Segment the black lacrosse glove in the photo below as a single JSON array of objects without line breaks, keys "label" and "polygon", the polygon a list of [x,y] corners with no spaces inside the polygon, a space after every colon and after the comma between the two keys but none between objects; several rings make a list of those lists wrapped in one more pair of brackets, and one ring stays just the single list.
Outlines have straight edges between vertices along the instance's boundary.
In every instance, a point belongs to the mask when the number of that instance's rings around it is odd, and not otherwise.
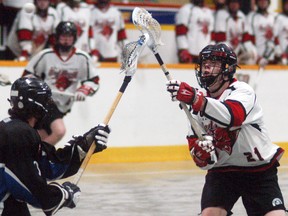
[{"label": "black lacrosse glove", "polygon": [[75,138],[78,139],[82,139],[82,142],[78,142],[77,144],[81,147],[83,151],[88,152],[89,149],[93,142],[94,140],[96,144],[96,148],[94,152],[95,153],[100,152],[106,149],[107,147],[107,143],[109,134],[111,130],[110,129],[108,125],[100,124],[95,127],[91,129],[80,137]]},{"label": "black lacrosse glove", "polygon": [[76,185],[68,181],[62,184],[63,187],[66,191],[68,195],[66,198],[66,201],[63,206],[70,208],[75,208],[77,204],[78,203],[80,198],[81,192],[80,188]]}]

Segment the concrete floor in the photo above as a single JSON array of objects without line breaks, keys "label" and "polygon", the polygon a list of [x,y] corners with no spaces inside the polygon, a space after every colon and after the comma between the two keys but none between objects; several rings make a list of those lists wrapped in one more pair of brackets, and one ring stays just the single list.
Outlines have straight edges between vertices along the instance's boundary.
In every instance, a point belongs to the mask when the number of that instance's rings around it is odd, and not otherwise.
[{"label": "concrete floor", "polygon": [[[201,192],[204,181],[205,171],[202,171],[195,167],[192,161],[178,161],[180,162],[134,163],[118,163],[89,165],[81,179],[79,185],[82,192],[81,198],[76,208],[72,209],[62,208],[56,215],[62,216],[66,215],[73,216],[90,216],[94,215],[109,216],[176,216],[197,216],[200,212],[200,204]],[[288,199],[288,163],[284,163],[279,170],[279,181],[287,207]],[[233,210],[235,216],[240,216],[247,215],[243,207],[241,201],[238,200]],[[31,208],[31,213],[36,216],[45,215],[40,211]],[[67,179],[72,181],[74,179]]]}]

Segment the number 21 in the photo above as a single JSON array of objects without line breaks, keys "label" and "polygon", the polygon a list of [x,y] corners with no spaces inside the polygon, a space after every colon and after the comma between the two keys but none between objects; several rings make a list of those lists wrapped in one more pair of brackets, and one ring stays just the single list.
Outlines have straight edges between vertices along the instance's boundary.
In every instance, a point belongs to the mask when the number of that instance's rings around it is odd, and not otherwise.
[{"label": "number 21", "polygon": [[[243,154],[247,157],[247,161],[250,162],[252,162],[257,161],[253,158],[253,154],[250,152],[244,152]],[[261,155],[257,148],[255,146],[254,151],[254,152],[260,161],[263,161],[264,160]]]}]

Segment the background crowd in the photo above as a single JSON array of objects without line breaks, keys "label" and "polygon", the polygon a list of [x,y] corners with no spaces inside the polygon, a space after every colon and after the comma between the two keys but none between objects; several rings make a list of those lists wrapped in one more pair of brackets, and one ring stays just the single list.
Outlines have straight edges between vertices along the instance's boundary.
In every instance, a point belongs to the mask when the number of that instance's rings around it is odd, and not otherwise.
[{"label": "background crowd", "polygon": [[[263,67],[268,64],[278,64],[287,65],[288,45],[288,24],[287,20],[288,10],[288,0],[282,0],[278,11],[269,11],[270,0],[254,0],[254,7],[242,0],[215,0],[211,1],[197,0],[190,0],[190,2],[181,5],[175,16],[175,32],[178,61],[182,63],[196,63],[198,59],[198,54],[205,45],[225,42],[233,48],[239,59],[239,64],[258,64]],[[13,1],[0,0],[1,41],[0,46],[0,59],[7,60],[27,61],[37,53],[45,48],[52,46],[55,41],[55,28],[60,21],[73,21],[77,27],[77,40],[75,47],[89,53],[95,62],[114,62],[119,61],[119,54],[124,45],[128,42],[122,12],[109,0],[31,0]],[[27,2],[34,3],[35,9],[27,6]],[[141,1],[145,3],[150,1]]]}]

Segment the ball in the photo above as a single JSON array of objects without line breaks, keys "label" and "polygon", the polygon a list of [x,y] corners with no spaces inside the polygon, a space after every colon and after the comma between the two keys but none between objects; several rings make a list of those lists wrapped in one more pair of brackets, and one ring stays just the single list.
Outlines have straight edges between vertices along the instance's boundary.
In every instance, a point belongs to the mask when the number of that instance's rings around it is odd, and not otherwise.
[{"label": "ball", "polygon": [[28,13],[34,13],[36,9],[35,5],[33,3],[27,2],[29,3],[25,3],[23,7],[25,12]]}]

